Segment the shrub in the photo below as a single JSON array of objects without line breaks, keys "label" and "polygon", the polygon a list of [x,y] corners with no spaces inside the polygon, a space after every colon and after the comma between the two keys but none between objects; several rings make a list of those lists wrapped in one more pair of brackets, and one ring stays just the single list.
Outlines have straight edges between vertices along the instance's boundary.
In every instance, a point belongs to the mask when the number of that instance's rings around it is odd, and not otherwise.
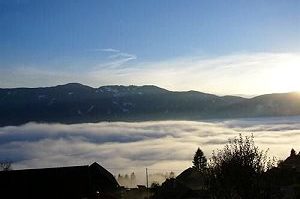
[{"label": "shrub", "polygon": [[212,157],[210,161],[210,188],[213,198],[241,198],[245,199],[256,198],[261,198],[262,193],[263,191],[261,185],[261,178],[262,174],[272,166],[272,162],[268,159],[267,155],[267,151],[260,150],[254,143],[253,135],[244,137],[240,134],[239,136],[229,140],[229,143],[225,145],[223,149],[213,153]]}]

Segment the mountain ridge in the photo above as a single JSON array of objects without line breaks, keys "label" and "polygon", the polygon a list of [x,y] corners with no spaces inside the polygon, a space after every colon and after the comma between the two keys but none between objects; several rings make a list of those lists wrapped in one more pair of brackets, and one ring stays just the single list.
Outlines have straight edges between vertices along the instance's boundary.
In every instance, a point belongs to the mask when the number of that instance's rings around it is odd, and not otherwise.
[{"label": "mountain ridge", "polygon": [[49,87],[27,88],[0,88],[0,126],[14,125],[18,125],[30,122],[35,122],[75,123],[109,121],[134,121],[157,120],[171,120],[182,119],[187,120],[210,119],[249,117],[284,116],[300,115],[300,94],[295,92],[270,94],[262,95],[251,98],[245,98],[237,96],[222,96],[196,91],[171,91],[153,85],[135,86],[111,85],[95,88],[77,83],[70,83]]}]

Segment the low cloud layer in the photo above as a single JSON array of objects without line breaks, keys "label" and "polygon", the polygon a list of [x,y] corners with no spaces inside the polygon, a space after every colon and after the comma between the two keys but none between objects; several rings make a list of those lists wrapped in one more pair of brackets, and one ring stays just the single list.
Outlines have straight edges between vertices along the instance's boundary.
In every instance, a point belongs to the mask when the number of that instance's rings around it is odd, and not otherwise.
[{"label": "low cloud layer", "polygon": [[150,173],[164,172],[174,171],[178,173],[182,170],[190,166],[193,154],[197,147],[201,147],[207,156],[210,157],[213,150],[220,149],[227,142],[228,138],[236,136],[240,133],[247,135],[253,133],[256,143],[262,149],[270,149],[270,156],[276,156],[278,159],[287,157],[291,148],[299,150],[300,132],[300,117],[290,117],[286,118],[249,119],[237,120],[227,120],[198,122],[196,121],[170,121],[129,123],[121,122],[67,125],[59,124],[43,124],[29,123],[25,125],[17,127],[12,126],[0,128],[0,159],[13,161],[13,165],[14,169],[60,166],[90,164],[97,161],[116,175],[119,173],[129,173],[133,171],[139,176],[144,176],[144,168],[149,168]]}]

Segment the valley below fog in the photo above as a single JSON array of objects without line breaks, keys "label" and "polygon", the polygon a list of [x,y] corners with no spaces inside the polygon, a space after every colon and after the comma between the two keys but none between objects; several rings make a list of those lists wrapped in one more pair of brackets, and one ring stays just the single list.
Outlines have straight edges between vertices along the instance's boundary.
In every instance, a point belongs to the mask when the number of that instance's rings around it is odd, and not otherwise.
[{"label": "valley below fog", "polygon": [[256,145],[263,150],[269,149],[269,156],[284,160],[289,154],[292,147],[299,152],[300,134],[300,116],[294,117],[257,118],[245,119],[223,120],[191,121],[164,121],[142,122],[107,122],[64,125],[66,124],[48,124],[30,123],[20,126],[8,126],[0,128],[0,156],[2,161],[7,160],[12,162],[13,169],[34,168],[90,164],[96,161],[115,175],[135,172],[139,183],[144,183],[145,168],[149,169],[150,174],[163,173],[173,171],[177,174],[192,165],[192,158],[198,146],[204,151],[205,155],[209,158],[214,150],[221,149],[228,140],[240,134],[249,136],[253,134]]}]

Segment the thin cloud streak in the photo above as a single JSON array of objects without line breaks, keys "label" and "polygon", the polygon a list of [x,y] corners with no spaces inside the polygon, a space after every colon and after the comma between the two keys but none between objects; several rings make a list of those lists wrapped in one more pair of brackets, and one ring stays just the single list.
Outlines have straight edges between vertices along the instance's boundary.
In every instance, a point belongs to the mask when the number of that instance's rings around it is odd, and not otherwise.
[{"label": "thin cloud streak", "polygon": [[112,52],[117,53],[121,51],[116,49],[111,48],[107,48],[105,49],[101,49],[101,51],[106,52]]},{"label": "thin cloud streak", "polygon": [[109,48],[105,49],[97,49],[98,51],[96,52],[105,52],[111,54],[107,56],[104,62],[97,65],[98,66],[93,67],[93,69],[91,72],[101,71],[111,69],[117,70],[118,69],[124,67],[125,64],[126,66],[126,63],[137,59],[137,56],[133,54],[122,52],[120,50]]},{"label": "thin cloud streak", "polygon": [[115,53],[119,53],[120,51],[121,50],[110,48],[95,48],[97,49],[92,49],[88,51],[95,52],[104,52]]}]

